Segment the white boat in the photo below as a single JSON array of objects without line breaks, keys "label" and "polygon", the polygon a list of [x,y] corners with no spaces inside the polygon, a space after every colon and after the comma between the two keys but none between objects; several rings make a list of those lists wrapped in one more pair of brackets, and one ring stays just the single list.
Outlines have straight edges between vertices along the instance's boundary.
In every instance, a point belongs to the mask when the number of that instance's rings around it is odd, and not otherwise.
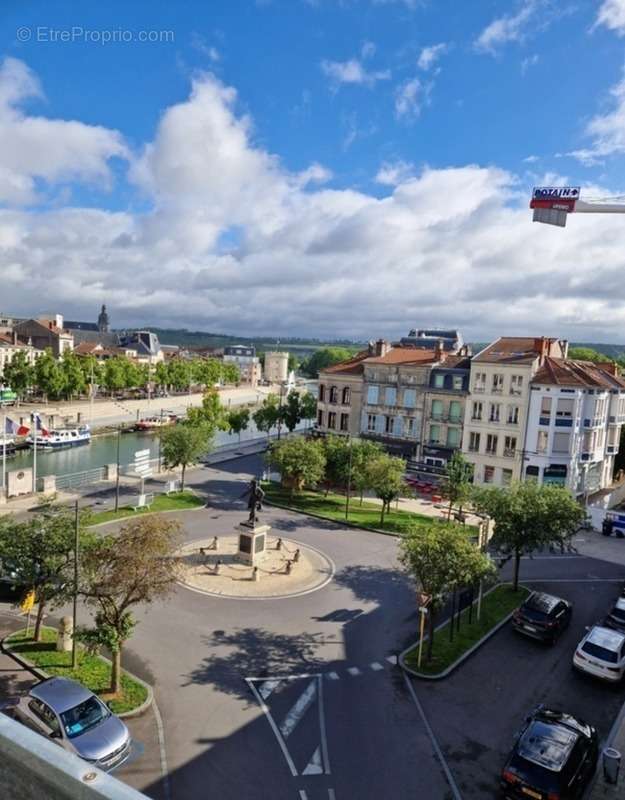
[{"label": "white boat", "polygon": [[[78,446],[88,444],[91,439],[91,432],[88,424],[76,427],[66,427],[54,429],[46,432],[38,432],[37,437],[37,448],[46,449],[57,449]],[[27,439],[30,446],[33,447],[33,437],[31,434]]]},{"label": "white boat", "polygon": [[15,437],[9,434],[4,434],[0,433],[0,453],[5,452],[8,454],[12,454],[16,448],[16,442]]}]

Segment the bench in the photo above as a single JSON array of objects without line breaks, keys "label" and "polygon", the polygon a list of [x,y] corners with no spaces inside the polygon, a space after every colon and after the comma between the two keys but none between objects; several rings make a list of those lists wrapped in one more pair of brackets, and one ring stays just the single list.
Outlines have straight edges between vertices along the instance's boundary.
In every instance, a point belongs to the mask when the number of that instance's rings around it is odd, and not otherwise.
[{"label": "bench", "polygon": [[135,511],[146,508],[149,509],[154,501],[154,494],[139,494],[136,505],[132,505],[132,510]]},{"label": "bench", "polygon": [[176,493],[178,490],[178,481],[174,479],[175,480],[170,480],[166,481],[165,485],[164,494],[168,495],[172,493]]}]

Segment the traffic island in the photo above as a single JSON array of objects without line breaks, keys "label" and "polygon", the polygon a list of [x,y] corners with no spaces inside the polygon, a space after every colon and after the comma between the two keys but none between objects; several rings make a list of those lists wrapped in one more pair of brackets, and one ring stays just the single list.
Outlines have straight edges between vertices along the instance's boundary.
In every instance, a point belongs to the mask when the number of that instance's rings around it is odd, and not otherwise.
[{"label": "traffic island", "polygon": [[189,490],[168,495],[164,494],[156,495],[150,506],[135,510],[132,506],[123,506],[116,510],[107,510],[90,514],[87,524],[93,526],[129,518],[134,518],[143,514],[195,510],[206,507],[205,501]]},{"label": "traffic island", "polygon": [[41,627],[41,642],[35,642],[32,637],[32,628],[27,637],[25,629],[16,632],[3,639],[2,650],[43,679],[52,676],[60,676],[76,680],[106,701],[113,712],[122,717],[137,715],[149,707],[152,701],[152,689],[146,683],[124,671],[121,677],[122,690],[119,696],[111,697],[109,693],[111,682],[111,662],[101,656],[89,654],[83,646],[78,646],[78,663],[76,669],[71,668],[72,653],[57,650],[57,630],[49,627]]},{"label": "traffic island", "polygon": [[476,602],[470,612],[469,606],[460,613],[458,630],[458,617],[454,621],[453,639],[450,640],[450,620],[436,627],[431,660],[427,661],[427,635],[424,639],[421,664],[419,668],[419,641],[405,650],[400,657],[400,664],[408,672],[416,677],[433,680],[445,678],[467,659],[504,625],[508,622],[515,610],[523,603],[530,593],[528,589],[522,586],[515,592],[510,584],[499,584],[482,596],[480,619],[477,620]]}]

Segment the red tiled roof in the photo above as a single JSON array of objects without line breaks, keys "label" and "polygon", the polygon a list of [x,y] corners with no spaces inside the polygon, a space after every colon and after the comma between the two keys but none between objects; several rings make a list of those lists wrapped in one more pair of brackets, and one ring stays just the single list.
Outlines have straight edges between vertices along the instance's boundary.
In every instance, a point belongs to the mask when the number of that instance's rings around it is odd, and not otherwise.
[{"label": "red tiled roof", "polygon": [[0,334],[0,345],[8,345],[12,347],[23,348],[27,348],[27,345],[20,342],[14,343],[11,336],[7,335]]},{"label": "red tiled roof", "polygon": [[324,369],[320,370],[320,375],[325,373],[336,374],[358,374],[363,372],[363,362],[371,356],[368,350],[363,350],[356,354],[351,358],[328,367]]},{"label": "red tiled roof", "polygon": [[409,347],[394,347],[382,356],[372,356],[367,359],[367,364],[393,365],[433,363],[440,359],[433,350],[418,349]]},{"label": "red tiled roof", "polygon": [[532,380],[534,384],[574,387],[612,389],[625,389],[625,381],[622,377],[611,374],[607,369],[607,365],[603,367],[592,362],[581,361],[566,359],[556,359],[547,357],[542,367],[537,371]]},{"label": "red tiled roof", "polygon": [[501,337],[473,357],[474,362],[499,363],[530,363],[543,353],[547,355],[553,355],[553,351],[564,354],[558,339],[545,337]]}]

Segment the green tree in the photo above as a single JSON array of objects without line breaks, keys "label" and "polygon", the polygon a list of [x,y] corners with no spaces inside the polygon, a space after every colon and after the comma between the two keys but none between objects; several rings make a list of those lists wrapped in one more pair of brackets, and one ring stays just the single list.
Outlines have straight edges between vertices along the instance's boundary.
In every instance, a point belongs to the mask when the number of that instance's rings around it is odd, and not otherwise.
[{"label": "green tree", "polygon": [[181,529],[178,522],[158,515],[149,515],[124,525],[119,534],[96,538],[81,556],[81,592],[87,603],[95,609],[95,628],[78,630],[77,637],[93,650],[105,646],[112,654],[112,669],[111,692],[118,695],[121,688],[121,661],[122,651],[136,624],[131,610],[137,605],[164,599],[173,591],[178,575],[178,565],[176,554],[181,542]]},{"label": "green tree", "polygon": [[240,381],[240,371],[238,366],[233,363],[222,363],[221,368],[221,382],[226,385],[231,384],[238,384]]},{"label": "green tree", "polygon": [[505,488],[494,487],[475,488],[472,493],[472,502],[478,512],[485,514],[494,521],[494,533],[491,545],[505,560],[514,559],[514,590],[518,590],[520,563],[521,557],[543,547],[558,548],[562,551],[572,549],[571,540],[585,518],[585,512],[565,488],[539,484],[534,481],[522,481]]},{"label": "green tree", "polygon": [[15,392],[18,398],[18,402],[24,398],[29,388],[32,387],[34,380],[34,369],[25,350],[19,350],[12,358],[10,362],[5,365],[3,373],[3,382]]},{"label": "green tree", "polygon": [[209,450],[212,442],[212,434],[206,425],[193,425],[184,423],[166,428],[162,432],[161,450],[164,462],[167,468],[181,467],[181,489],[184,490],[186,469],[188,465],[196,462],[198,458]]},{"label": "green tree", "polygon": [[472,487],[470,480],[472,472],[472,467],[466,460],[460,451],[455,451],[447,463],[445,470],[445,474],[441,482],[440,488],[442,496],[449,501],[447,519],[450,520],[454,504],[457,504],[461,507],[468,499],[470,495]]},{"label": "green tree", "polygon": [[154,375],[155,382],[158,386],[167,388],[170,386],[169,373],[167,362],[163,361],[156,364]]},{"label": "green tree", "polygon": [[590,347],[581,347],[570,347],[568,351],[568,358],[576,360],[590,361],[597,363],[601,362],[605,363],[611,360],[608,356]]},{"label": "green tree", "polygon": [[220,382],[222,374],[222,364],[215,359],[206,359],[202,358],[190,362],[193,382],[208,388],[213,387]]},{"label": "green tree", "polygon": [[134,360],[129,358],[121,358],[121,367],[123,375],[123,388],[130,389],[134,389],[143,386],[146,381],[145,367]]},{"label": "green tree", "polygon": [[80,357],[80,364],[83,374],[85,383],[93,387],[94,391],[97,387],[103,383],[104,370],[102,364],[92,355],[88,355]]},{"label": "green tree", "polygon": [[302,402],[299,393],[295,391],[291,391],[287,396],[285,401],[282,405],[280,415],[282,421],[291,434],[302,420]]},{"label": "green tree", "polygon": [[481,553],[455,525],[432,522],[429,526],[415,526],[400,539],[399,560],[416,581],[417,590],[429,596],[428,642],[427,659],[431,661],[435,632],[435,624],[448,592],[464,587],[472,586],[494,574],[494,567],[485,554]]},{"label": "green tree", "polygon": [[219,394],[215,389],[211,387],[205,391],[202,400],[202,405],[198,407],[190,407],[187,412],[187,423],[192,426],[205,428],[208,432],[211,439],[218,430],[228,430],[227,410],[222,406]]},{"label": "green tree", "polygon": [[308,392],[300,395],[300,407],[302,419],[309,420],[315,420],[317,416],[317,399],[312,393]]},{"label": "green tree", "polygon": [[[50,606],[58,606],[67,600],[71,591],[74,560],[75,530],[75,514],[64,508],[49,510],[26,521],[16,521],[11,517],[0,517],[0,552],[2,556],[2,569],[15,575],[15,584],[34,590],[37,610],[34,634],[35,641],[40,641],[41,626],[45,610]],[[91,541],[94,536],[84,530],[84,517],[80,517],[79,541],[81,549]]]},{"label": "green tree", "polygon": [[241,433],[248,428],[250,420],[250,412],[249,408],[240,408],[229,411],[227,417],[229,432],[238,434],[239,444],[241,440]]},{"label": "green tree", "polygon": [[406,465],[404,459],[382,453],[370,462],[367,467],[369,485],[376,495],[382,502],[380,524],[384,523],[385,512],[390,510],[391,502],[400,496],[406,487],[404,478]]},{"label": "green tree", "polygon": [[269,394],[264,400],[261,406],[253,413],[252,418],[256,426],[259,431],[267,433],[268,439],[271,430],[276,426],[280,418],[281,411],[279,405],[279,399],[277,395],[273,394]]},{"label": "green tree", "polygon": [[63,384],[62,394],[68,399],[85,391],[86,387],[86,383],[84,373],[78,356],[70,350],[66,350],[63,354],[60,363],[60,368]]},{"label": "green tree", "polygon": [[287,368],[290,373],[292,371],[295,372],[298,370],[300,363],[297,357],[293,353],[289,352]]},{"label": "green tree", "polygon": [[289,437],[273,444],[265,459],[280,471],[282,485],[290,489],[291,498],[295,491],[300,491],[305,486],[315,486],[323,477],[325,466],[325,457],[322,444],[318,441],[305,439],[301,437]]},{"label": "green tree", "polygon": [[368,470],[369,464],[376,460],[380,456],[384,454],[384,450],[379,443],[364,439],[352,440],[352,460],[350,484],[360,494],[360,506],[363,502],[364,492],[371,489],[370,475]]},{"label": "green tree", "polygon": [[350,358],[354,352],[342,347],[325,347],[317,350],[301,364],[300,372],[312,378],[317,378],[320,371]]},{"label": "green tree", "polygon": [[104,367],[103,383],[107,390],[112,394],[115,392],[120,391],[126,387],[126,376],[125,363],[126,359],[118,356],[106,360]]},{"label": "green tree", "polygon": [[46,399],[50,398],[54,399],[58,398],[62,395],[65,384],[65,377],[61,366],[52,354],[52,350],[48,348],[37,359],[34,366],[34,382],[37,387],[38,392],[44,395]]},{"label": "green tree", "polygon": [[192,380],[192,371],[191,362],[181,358],[174,358],[169,361],[168,366],[168,370],[169,384],[176,390],[181,391],[189,388]]},{"label": "green tree", "polygon": [[353,444],[345,437],[330,435],[325,437],[321,440],[326,462],[323,481],[326,491],[326,496],[331,488],[335,488],[341,491],[346,489],[349,474],[350,456],[350,450]]}]

